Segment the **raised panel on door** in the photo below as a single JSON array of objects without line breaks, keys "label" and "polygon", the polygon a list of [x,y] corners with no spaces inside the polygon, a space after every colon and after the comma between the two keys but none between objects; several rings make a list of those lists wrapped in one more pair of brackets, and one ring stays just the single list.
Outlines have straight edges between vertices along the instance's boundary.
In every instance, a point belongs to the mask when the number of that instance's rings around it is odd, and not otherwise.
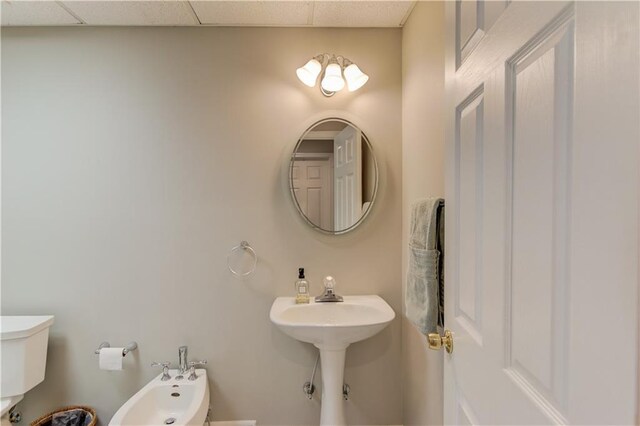
[{"label": "raised panel on door", "polygon": [[315,159],[315,157],[303,158],[302,157],[293,164],[291,173],[293,190],[295,197],[300,209],[310,222],[325,229],[329,230],[333,229],[333,210],[332,167],[330,158],[320,159]]},{"label": "raised panel on door", "polygon": [[306,216],[311,222],[319,224],[322,223],[322,188],[314,187],[308,187],[306,195],[307,204],[306,209]]},{"label": "raised panel on door", "polygon": [[507,63],[506,79],[508,144],[511,154],[508,162],[510,194],[506,203],[510,218],[508,234],[510,238],[507,264],[510,274],[506,282],[506,338],[507,368],[516,383],[526,392],[530,392],[543,401],[559,422],[566,422],[567,356],[567,289],[569,285],[568,264],[568,210],[571,195],[568,190],[570,167],[568,154],[571,144],[573,80],[573,16],[567,13],[539,34],[535,40],[515,54]]},{"label": "raised panel on door", "polygon": [[479,87],[475,90],[458,106],[456,114],[456,164],[458,236],[464,235],[464,242],[458,237],[457,267],[458,275],[455,281],[455,316],[479,345],[482,343],[482,318],[483,220],[483,171],[484,167],[483,150],[483,117],[484,113],[483,88]]},{"label": "raised panel on door", "polygon": [[336,176],[334,183],[334,200],[335,198],[334,207],[334,220],[336,225],[336,229],[343,229],[348,228],[347,223],[347,213],[346,198],[347,186],[346,177]]},{"label": "raised panel on door", "polygon": [[486,33],[493,25],[507,6],[509,2],[505,0],[456,0],[456,34],[457,44],[456,48],[457,62],[457,66],[461,65],[479,43]]},{"label": "raised panel on door", "polygon": [[337,135],[334,139],[334,151],[336,158],[334,173],[335,185],[335,192],[334,197],[336,229],[343,230],[353,226],[360,218],[362,210],[362,135],[360,131],[350,126],[348,126]]}]

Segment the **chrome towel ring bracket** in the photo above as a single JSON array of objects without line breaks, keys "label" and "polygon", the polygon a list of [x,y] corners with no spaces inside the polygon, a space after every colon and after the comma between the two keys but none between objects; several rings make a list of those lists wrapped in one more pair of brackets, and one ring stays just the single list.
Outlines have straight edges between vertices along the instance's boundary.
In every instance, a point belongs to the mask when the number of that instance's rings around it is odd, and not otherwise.
[{"label": "chrome towel ring bracket", "polygon": [[[257,264],[257,255],[255,251],[247,241],[242,241],[238,246],[233,247],[227,257],[227,265],[229,270],[235,275],[240,277],[244,277],[250,275],[255,271]],[[248,253],[251,257],[250,266],[248,270],[244,271],[239,270],[242,265],[240,264],[234,268],[232,265],[232,258],[238,255],[245,254],[243,253]]]}]

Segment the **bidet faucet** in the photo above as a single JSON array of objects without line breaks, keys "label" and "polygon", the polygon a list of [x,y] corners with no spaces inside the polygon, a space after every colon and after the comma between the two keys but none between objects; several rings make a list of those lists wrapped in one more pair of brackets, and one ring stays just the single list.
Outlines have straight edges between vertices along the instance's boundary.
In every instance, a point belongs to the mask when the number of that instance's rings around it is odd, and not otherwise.
[{"label": "bidet faucet", "polygon": [[188,380],[192,381],[196,380],[198,376],[197,375],[195,371],[197,366],[203,366],[207,364],[207,360],[204,360],[200,361],[196,361],[190,362],[188,363],[189,369],[189,375]]},{"label": "bidet faucet", "polygon": [[335,280],[332,276],[327,276],[324,280],[324,285],[325,289],[323,294],[315,298],[315,302],[343,302],[343,297],[336,294],[335,291]]},{"label": "bidet faucet", "polygon": [[188,347],[186,346],[180,346],[179,349],[179,374],[182,375],[187,372],[188,366],[188,359],[187,361]]},{"label": "bidet faucet", "polygon": [[153,367],[161,367],[163,368],[161,381],[167,381],[171,379],[171,377],[169,373],[170,362],[166,361],[164,362],[154,362],[150,365]]}]

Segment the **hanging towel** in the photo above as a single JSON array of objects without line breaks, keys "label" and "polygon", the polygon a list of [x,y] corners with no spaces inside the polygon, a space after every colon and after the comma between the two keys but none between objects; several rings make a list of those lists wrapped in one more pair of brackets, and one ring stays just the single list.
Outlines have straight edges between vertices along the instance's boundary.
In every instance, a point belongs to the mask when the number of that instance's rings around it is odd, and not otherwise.
[{"label": "hanging towel", "polygon": [[407,316],[419,329],[424,334],[433,333],[444,327],[444,277],[443,273],[444,259],[444,200],[440,198],[431,198],[417,201],[412,207],[409,241],[409,260],[406,283],[405,300]]}]

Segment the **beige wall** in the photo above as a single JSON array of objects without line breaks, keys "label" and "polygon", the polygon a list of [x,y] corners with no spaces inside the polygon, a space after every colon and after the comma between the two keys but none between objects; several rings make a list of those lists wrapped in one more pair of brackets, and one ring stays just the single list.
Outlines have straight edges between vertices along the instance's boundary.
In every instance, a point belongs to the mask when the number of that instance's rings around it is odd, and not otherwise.
[{"label": "beige wall", "polygon": [[[407,264],[408,226],[411,203],[420,197],[444,196],[444,129],[443,125],[444,83],[444,5],[440,2],[418,2],[403,30],[403,97],[402,101],[403,157],[403,226],[402,261],[404,278]],[[425,338],[403,315],[402,333],[403,393],[403,420],[405,425],[442,424],[442,353],[427,349]]]},{"label": "beige wall", "polygon": [[[177,346],[187,344],[192,358],[207,358],[215,419],[256,418],[260,424],[318,424],[320,400],[307,401],[301,390],[311,371],[316,353],[312,346],[294,341],[271,326],[267,315],[275,295],[291,295],[298,266],[306,266],[313,293],[319,293],[323,275],[335,275],[341,294],[379,294],[401,313],[401,85],[401,30],[198,28],[4,28],[2,32],[2,314],[54,314],[46,379],[22,403],[25,424],[52,408],[75,403],[95,406],[104,425],[127,398],[158,373],[148,365],[153,361],[177,360]],[[371,139],[381,167],[380,201],[362,228],[342,237],[323,236],[309,229],[297,215],[286,187],[286,162],[301,132],[317,119],[340,113],[360,126]],[[353,391],[346,413],[351,424],[397,424],[401,422],[401,323],[399,319],[373,339],[353,345],[347,353],[346,379]],[[372,78],[362,90],[327,99],[296,81],[295,68],[322,51],[341,53],[355,60]],[[429,136],[407,125],[406,148],[426,157],[417,164],[405,159],[413,175],[405,176],[407,201],[414,192],[439,192],[438,172],[430,164],[440,159],[435,140],[420,148],[412,138]],[[117,346],[136,339],[140,350],[126,357],[126,372],[99,372],[93,351],[103,339]],[[261,256],[256,274],[245,280],[235,279],[226,269],[227,252],[245,238]],[[427,90],[427,104],[405,110],[409,122],[434,123],[435,84],[411,86],[404,87]],[[429,55],[435,56],[438,47],[429,43]],[[439,29],[440,15],[429,19]],[[433,377],[417,382],[434,383]]]}]

